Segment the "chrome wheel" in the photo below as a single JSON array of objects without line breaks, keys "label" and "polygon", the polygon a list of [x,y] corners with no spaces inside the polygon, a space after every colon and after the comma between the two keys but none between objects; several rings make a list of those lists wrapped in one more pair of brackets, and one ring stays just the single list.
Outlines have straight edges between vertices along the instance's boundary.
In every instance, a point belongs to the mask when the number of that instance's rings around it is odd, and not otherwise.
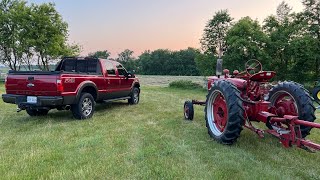
[{"label": "chrome wheel", "polygon": [[93,104],[91,100],[89,98],[85,98],[82,103],[82,112],[84,116],[89,116],[91,113],[93,108]]},{"label": "chrome wheel", "polygon": [[134,104],[137,104],[139,101],[139,91],[137,90],[135,90],[133,94],[133,100]]}]

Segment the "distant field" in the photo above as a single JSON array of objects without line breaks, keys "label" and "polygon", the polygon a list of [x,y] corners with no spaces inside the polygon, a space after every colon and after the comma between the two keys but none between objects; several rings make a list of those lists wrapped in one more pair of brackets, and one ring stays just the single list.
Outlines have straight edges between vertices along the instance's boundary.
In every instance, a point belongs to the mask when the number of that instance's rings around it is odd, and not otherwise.
[{"label": "distant field", "polygon": [[11,69],[7,68],[0,68],[0,72],[2,73],[6,73]]},{"label": "distant field", "polygon": [[0,82],[4,82],[4,79],[6,75],[9,70],[9,68],[7,68],[1,67],[0,70]]},{"label": "distant field", "polygon": [[177,80],[190,80],[197,83],[205,86],[206,84],[206,77],[202,76],[162,76],[144,75],[137,75],[137,78],[138,76],[140,80],[142,85],[155,86],[168,86],[170,82]]}]

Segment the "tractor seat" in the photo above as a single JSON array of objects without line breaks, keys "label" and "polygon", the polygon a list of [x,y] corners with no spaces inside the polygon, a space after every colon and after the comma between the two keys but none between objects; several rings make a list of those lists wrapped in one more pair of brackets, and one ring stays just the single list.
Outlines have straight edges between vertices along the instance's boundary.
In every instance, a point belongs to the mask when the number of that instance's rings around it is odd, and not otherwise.
[{"label": "tractor seat", "polygon": [[259,72],[251,76],[250,79],[251,81],[266,82],[268,81],[276,75],[277,74],[273,71],[263,71]]}]

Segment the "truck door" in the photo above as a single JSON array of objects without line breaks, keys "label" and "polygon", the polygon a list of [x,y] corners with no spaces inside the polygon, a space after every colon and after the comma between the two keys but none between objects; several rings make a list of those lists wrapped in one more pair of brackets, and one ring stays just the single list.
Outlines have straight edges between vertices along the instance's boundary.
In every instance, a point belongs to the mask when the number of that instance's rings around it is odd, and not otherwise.
[{"label": "truck door", "polygon": [[130,78],[126,77],[127,72],[125,68],[119,63],[117,63],[116,66],[120,80],[120,89],[122,96],[128,96],[130,94],[132,85],[134,80],[134,78]]},{"label": "truck door", "polygon": [[107,61],[109,60],[105,61],[105,71],[106,69],[105,75],[105,79],[107,94],[105,99],[112,99],[117,98],[120,96],[119,92],[120,80],[119,76],[116,73],[116,68],[115,64],[111,61]]}]

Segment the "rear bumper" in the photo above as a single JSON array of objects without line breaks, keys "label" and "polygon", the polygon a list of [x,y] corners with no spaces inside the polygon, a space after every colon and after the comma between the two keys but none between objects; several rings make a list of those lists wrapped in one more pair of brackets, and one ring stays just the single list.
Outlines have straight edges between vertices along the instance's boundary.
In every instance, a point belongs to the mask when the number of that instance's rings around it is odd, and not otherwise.
[{"label": "rear bumper", "polygon": [[3,101],[7,103],[16,104],[17,104],[19,108],[24,109],[30,107],[54,107],[71,104],[71,103],[75,97],[71,97],[55,96],[37,96],[37,103],[28,103],[27,100],[27,96],[23,95],[3,94],[2,97]]}]

